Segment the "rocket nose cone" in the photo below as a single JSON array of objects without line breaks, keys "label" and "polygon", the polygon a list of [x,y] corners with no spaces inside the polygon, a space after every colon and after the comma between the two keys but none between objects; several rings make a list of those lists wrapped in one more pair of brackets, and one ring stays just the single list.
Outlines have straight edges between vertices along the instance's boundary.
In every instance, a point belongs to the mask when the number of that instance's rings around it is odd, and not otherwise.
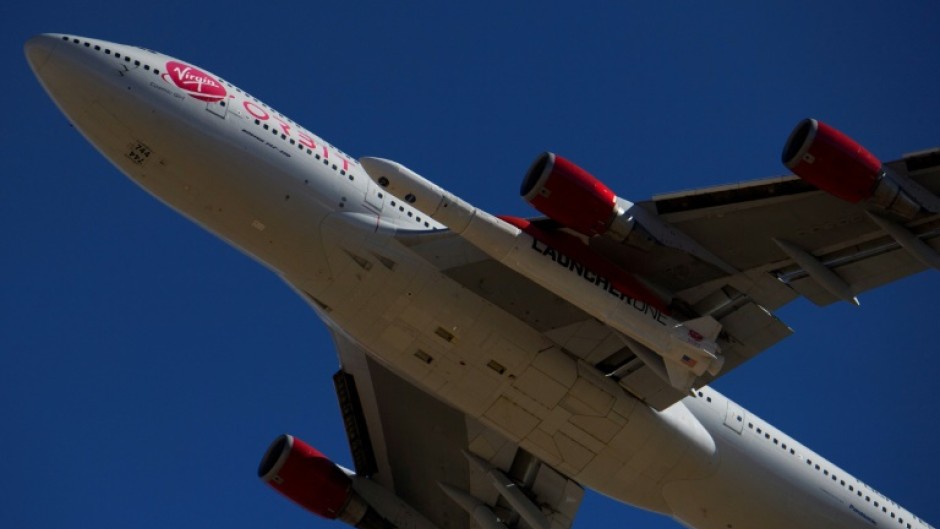
[{"label": "rocket nose cone", "polygon": [[27,60],[34,72],[38,75],[46,61],[60,41],[57,37],[49,34],[42,34],[31,38],[24,44],[24,50]]}]

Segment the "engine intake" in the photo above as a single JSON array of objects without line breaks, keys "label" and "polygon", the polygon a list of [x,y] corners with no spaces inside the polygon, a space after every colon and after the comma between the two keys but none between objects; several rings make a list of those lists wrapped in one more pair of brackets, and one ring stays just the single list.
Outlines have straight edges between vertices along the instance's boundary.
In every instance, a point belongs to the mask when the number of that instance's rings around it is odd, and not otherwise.
[{"label": "engine intake", "polygon": [[851,203],[857,203],[864,200],[906,218],[913,218],[921,208],[921,204],[907,192],[896,177],[869,151],[840,131],[820,121],[813,119],[804,119],[798,123],[785,144],[782,155],[783,164],[804,180],[836,197]]},{"label": "engine intake", "polygon": [[352,479],[338,466],[316,449],[299,439],[287,434],[283,434],[272,442],[258,466],[258,476],[280,493],[307,510],[327,519],[338,519],[359,529],[390,529],[391,525],[375,512],[353,488]]},{"label": "engine intake", "polygon": [[610,189],[585,170],[566,159],[553,153],[545,152],[538,157],[527,172],[523,180],[520,191],[523,198],[539,211],[565,226],[588,236],[593,236],[606,232],[617,215],[617,197]]},{"label": "engine intake", "polygon": [[814,119],[805,119],[798,123],[785,144],[782,159],[784,165],[806,181],[844,200],[855,203],[871,197],[878,181],[883,176],[882,163],[866,149],[841,132],[826,124]]}]

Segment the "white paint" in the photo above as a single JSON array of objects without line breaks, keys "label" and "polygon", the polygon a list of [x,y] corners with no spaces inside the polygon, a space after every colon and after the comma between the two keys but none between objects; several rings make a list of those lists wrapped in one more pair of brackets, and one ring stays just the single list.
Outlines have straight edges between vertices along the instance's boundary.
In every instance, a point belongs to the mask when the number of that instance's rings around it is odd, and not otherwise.
[{"label": "white paint", "polygon": [[[163,202],[261,262],[317,303],[318,315],[372,353],[377,361],[498,431],[569,477],[618,500],[671,515],[684,524],[703,529],[821,527],[928,527],[905,510],[741,408],[741,430],[725,426],[728,410],[739,407],[707,388],[661,413],[642,405],[591,366],[565,355],[545,336],[455,283],[395,240],[395,231],[443,227],[408,205],[368,196],[368,176],[340,151],[234,87],[226,85],[232,110],[223,117],[151,71],[165,68],[169,57],[132,47],[88,39],[89,48],[53,35],[36,37],[27,44],[27,56],[46,90],[87,139],[124,173]],[[113,75],[128,63],[93,49],[97,46],[135,58],[151,68],[135,68]],[[138,143],[152,152],[143,162],[125,156]],[[434,359],[429,363],[415,354],[419,349]],[[490,367],[492,361],[506,368],[501,374]],[[256,230],[258,219],[264,219],[264,231]],[[885,513],[870,502],[885,504]]]}]

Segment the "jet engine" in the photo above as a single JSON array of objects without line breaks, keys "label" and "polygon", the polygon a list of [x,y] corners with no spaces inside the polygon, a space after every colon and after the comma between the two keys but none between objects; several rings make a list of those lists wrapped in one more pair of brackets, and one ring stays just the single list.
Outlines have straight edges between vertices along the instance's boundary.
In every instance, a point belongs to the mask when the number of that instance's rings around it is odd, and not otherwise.
[{"label": "jet engine", "polygon": [[905,218],[913,218],[923,205],[909,194],[901,181],[870,152],[843,133],[824,123],[814,119],[805,119],[798,123],[785,144],[782,155],[784,165],[805,181],[834,196],[851,203],[856,203],[865,200]]},{"label": "jet engine", "polygon": [[642,248],[647,248],[658,240],[631,213],[633,203],[617,197],[611,189],[585,170],[567,159],[553,153],[545,152],[538,157],[524,176],[520,191],[523,198],[539,211],[558,223],[589,237],[605,234]]},{"label": "jet engine", "polygon": [[729,273],[736,273],[735,269],[683,233],[671,226],[654,212],[617,196],[605,185],[585,170],[566,159],[553,153],[545,152],[538,156],[525,175],[520,190],[522,197],[538,210],[556,222],[589,238],[600,235],[647,252],[659,246],[676,249],[696,257]]},{"label": "jet engine", "polygon": [[283,434],[274,440],[266,452],[258,468],[258,476],[280,493],[307,510],[327,519],[337,519],[360,529],[391,529],[391,525],[369,506],[366,502],[353,488],[352,479],[338,466],[316,449],[299,439],[287,434]]},{"label": "jet engine", "polygon": [[585,235],[592,236],[602,234],[608,230],[616,212],[616,195],[606,186],[585,170],[566,159],[553,153],[545,153],[539,156],[525,175],[520,191],[523,198],[539,211],[565,226]]}]

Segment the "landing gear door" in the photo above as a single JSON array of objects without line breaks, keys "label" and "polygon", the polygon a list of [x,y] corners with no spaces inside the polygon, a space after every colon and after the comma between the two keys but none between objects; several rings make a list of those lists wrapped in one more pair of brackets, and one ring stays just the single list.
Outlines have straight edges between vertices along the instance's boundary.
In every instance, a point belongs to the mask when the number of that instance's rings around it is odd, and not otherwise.
[{"label": "landing gear door", "polygon": [[727,404],[727,408],[724,425],[728,427],[739,434],[742,433],[745,419],[745,412],[740,406],[729,400]]}]

